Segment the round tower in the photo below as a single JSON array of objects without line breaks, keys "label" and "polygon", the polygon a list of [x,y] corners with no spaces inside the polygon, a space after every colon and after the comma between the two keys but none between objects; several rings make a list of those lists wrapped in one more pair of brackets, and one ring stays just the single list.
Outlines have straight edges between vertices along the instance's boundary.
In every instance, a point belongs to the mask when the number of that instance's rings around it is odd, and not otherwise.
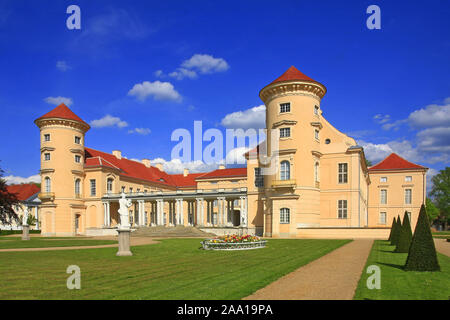
[{"label": "round tower", "polygon": [[322,127],[320,103],[326,92],[326,87],[291,66],[285,73],[261,90],[259,95],[266,106],[267,155],[277,156],[271,166],[277,165],[277,169],[263,179],[267,199],[266,224],[272,225],[272,233],[267,236],[292,236],[296,234],[298,227],[318,227],[320,223],[320,131]]},{"label": "round tower", "polygon": [[42,233],[46,235],[73,235],[79,233],[83,225],[84,209],[83,196],[84,190],[84,163],[85,151],[84,146],[85,134],[91,127],[76,115],[66,106],[66,105],[62,104],[34,121],[40,131],[41,171],[41,192],[39,196],[42,202],[42,218],[41,225]]}]

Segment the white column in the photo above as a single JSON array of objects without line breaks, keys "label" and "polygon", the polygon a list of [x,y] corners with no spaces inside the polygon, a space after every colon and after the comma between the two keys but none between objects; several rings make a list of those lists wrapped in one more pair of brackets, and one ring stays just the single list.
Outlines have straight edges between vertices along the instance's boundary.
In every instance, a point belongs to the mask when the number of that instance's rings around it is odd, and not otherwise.
[{"label": "white column", "polygon": [[142,226],[144,225],[144,200],[138,200],[138,208],[139,224],[137,225]]},{"label": "white column", "polygon": [[162,225],[162,199],[157,199],[156,216],[156,225]]},{"label": "white column", "polygon": [[184,226],[185,222],[184,224],[184,210],[183,199],[180,199],[180,220],[182,225]]},{"label": "white column", "polygon": [[202,198],[197,198],[197,224],[201,226],[205,225],[204,224],[204,208],[203,203],[204,199]]},{"label": "white column", "polygon": [[246,227],[247,225],[247,220],[248,216],[247,211],[248,204],[247,201],[248,201],[247,197],[243,196],[241,197],[240,198],[240,218],[241,226]]}]

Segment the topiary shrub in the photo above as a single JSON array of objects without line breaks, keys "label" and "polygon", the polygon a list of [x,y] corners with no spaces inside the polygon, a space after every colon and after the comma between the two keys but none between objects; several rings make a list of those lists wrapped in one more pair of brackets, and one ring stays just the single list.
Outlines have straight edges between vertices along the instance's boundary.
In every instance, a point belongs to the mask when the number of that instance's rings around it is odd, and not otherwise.
[{"label": "topiary shrub", "polygon": [[400,234],[395,252],[400,253],[408,253],[410,245],[411,245],[412,237],[411,225],[410,224],[409,217],[406,211],[405,212],[403,220],[403,223],[401,227]]},{"label": "topiary shrub", "polygon": [[388,241],[392,241],[392,237],[394,228],[396,224],[396,218],[394,217],[391,227],[390,233],[389,236]]},{"label": "topiary shrub", "polygon": [[440,271],[440,267],[438,261],[434,243],[426,211],[425,206],[422,204],[409,251],[404,269],[407,271]]},{"label": "topiary shrub", "polygon": [[397,246],[399,237],[400,237],[401,227],[401,220],[399,215],[398,217],[392,234],[391,241],[391,245]]}]

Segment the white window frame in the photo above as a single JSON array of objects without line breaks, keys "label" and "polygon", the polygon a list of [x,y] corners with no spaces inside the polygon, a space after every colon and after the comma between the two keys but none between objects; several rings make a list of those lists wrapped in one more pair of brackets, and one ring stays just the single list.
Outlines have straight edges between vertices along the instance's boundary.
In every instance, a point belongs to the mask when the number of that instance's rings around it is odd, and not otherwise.
[{"label": "white window frame", "polygon": [[90,196],[96,196],[96,179],[90,179]]},{"label": "white window frame", "polygon": [[50,193],[51,191],[51,178],[49,177],[47,177],[44,179],[45,183],[45,191],[46,193]]},{"label": "white window frame", "polygon": [[412,176],[405,176],[405,182],[412,182]]},{"label": "white window frame", "polygon": [[320,135],[319,137],[320,131],[317,129],[315,129],[314,132],[314,136],[316,140],[320,140]]},{"label": "white window frame", "polygon": [[260,173],[262,173],[262,169],[260,167],[256,167],[255,169],[254,167],[255,181],[254,180],[255,187],[260,188],[264,186],[264,176]]},{"label": "white window frame", "polygon": [[75,181],[75,185],[74,187],[75,191],[75,195],[77,196],[81,195],[81,179],[77,178]]},{"label": "white window frame", "polygon": [[[404,196],[405,205],[406,204],[412,204],[412,189],[408,188],[409,189],[405,189]],[[409,194],[409,199],[408,196],[408,192]]]},{"label": "white window frame", "polygon": [[[77,144],[81,144],[81,137],[77,136],[75,136],[74,139],[74,143]],[[79,140],[78,142],[76,141]]]},{"label": "white window frame", "polygon": [[107,193],[112,193],[113,191],[113,187],[114,179],[112,178],[107,178]]},{"label": "white window frame", "polygon": [[[348,182],[348,163],[338,163],[338,184],[347,184]],[[342,171],[341,168],[341,164],[342,166]],[[345,171],[344,169],[345,167]]]},{"label": "white window frame", "polygon": [[319,116],[319,110],[320,110],[319,106],[315,105],[314,108],[314,114]]},{"label": "white window frame", "polygon": [[[280,103],[279,113],[281,114],[282,113],[290,113],[291,111],[291,103],[289,102],[283,102],[285,103]],[[284,112],[283,110],[284,108]]]},{"label": "white window frame", "polygon": [[[387,218],[387,214],[384,210],[383,212],[380,212],[379,217],[379,224],[384,225],[386,225]],[[384,221],[382,218],[384,215]]]},{"label": "white window frame", "polygon": [[280,224],[290,224],[290,209],[288,208],[281,208],[280,211]]},{"label": "white window frame", "polygon": [[287,181],[285,180],[290,180],[290,162],[286,160],[282,160],[280,164],[280,180]]},{"label": "white window frame", "polygon": [[348,217],[348,201],[346,200],[338,200],[338,219],[347,219]]},{"label": "white window frame", "polygon": [[75,162],[77,163],[81,163],[81,156],[79,155],[75,155]]},{"label": "white window frame", "polygon": [[[381,189],[380,192],[380,204],[387,204],[387,189]],[[383,195],[384,193],[384,197]]]},{"label": "white window frame", "polygon": [[49,153],[44,153],[44,161],[50,161],[51,159],[51,154]]},{"label": "white window frame", "polygon": [[[51,135],[49,134],[45,134],[43,135],[44,137],[44,142],[50,142],[51,140]],[[48,136],[48,140],[47,138]]]},{"label": "white window frame", "polygon": [[387,177],[380,177],[380,182],[382,183],[386,183],[387,181]]},{"label": "white window frame", "polygon": [[279,130],[280,134],[280,138],[287,138],[291,137],[291,128],[289,127],[283,127],[285,128],[280,128]]}]

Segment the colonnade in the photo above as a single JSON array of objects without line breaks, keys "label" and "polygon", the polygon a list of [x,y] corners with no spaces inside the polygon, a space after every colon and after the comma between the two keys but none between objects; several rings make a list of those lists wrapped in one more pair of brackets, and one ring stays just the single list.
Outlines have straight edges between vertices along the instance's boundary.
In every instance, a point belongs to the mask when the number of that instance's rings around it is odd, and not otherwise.
[{"label": "colonnade", "polygon": [[[247,227],[247,215],[248,201],[247,196],[229,197],[225,197],[206,198],[202,197],[196,198],[174,198],[168,199],[160,198],[132,200],[132,205],[130,208],[130,222],[133,227],[143,226],[174,226],[178,225],[206,227],[229,227],[236,226]],[[104,200],[103,205],[104,227],[112,227],[111,211],[110,204],[115,200]]]}]

